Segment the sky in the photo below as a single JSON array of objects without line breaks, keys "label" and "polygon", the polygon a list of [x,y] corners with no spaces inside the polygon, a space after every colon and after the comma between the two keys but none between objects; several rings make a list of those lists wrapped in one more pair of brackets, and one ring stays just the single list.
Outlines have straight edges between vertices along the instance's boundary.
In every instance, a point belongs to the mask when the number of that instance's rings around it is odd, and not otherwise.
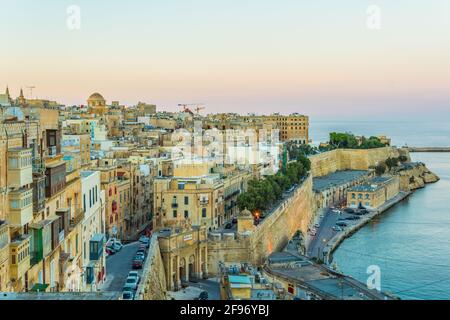
[{"label": "sky", "polygon": [[[59,1],[0,0],[2,15],[0,22],[0,92],[7,84],[15,97],[22,86],[26,96],[52,99],[67,105],[84,104],[91,93],[99,92],[110,102],[115,99],[128,106],[143,101],[157,104],[160,110],[176,111],[178,103],[204,103],[207,112],[303,113],[316,118],[374,118],[396,117],[437,118],[450,115],[450,0],[271,0],[127,0],[83,0]],[[73,5],[80,9],[79,29],[67,27],[75,15],[67,9]],[[369,28],[367,22],[372,21],[378,17],[380,29]],[[372,4],[379,8],[379,16],[368,8]],[[28,86],[35,86],[31,95]]]}]

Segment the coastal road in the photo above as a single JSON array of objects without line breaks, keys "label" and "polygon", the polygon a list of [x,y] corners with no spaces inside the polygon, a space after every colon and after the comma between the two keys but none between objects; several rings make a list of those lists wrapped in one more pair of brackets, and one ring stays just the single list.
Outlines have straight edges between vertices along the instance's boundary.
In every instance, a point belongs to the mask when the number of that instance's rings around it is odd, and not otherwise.
[{"label": "coastal road", "polygon": [[[331,208],[327,208],[323,212],[324,216],[320,223],[319,228],[316,229],[316,236],[312,237],[307,247],[307,255],[311,258],[317,257],[324,261],[324,255],[323,251],[327,244],[330,239],[335,236],[338,232],[334,231],[333,228],[338,220],[339,219],[344,219],[353,215],[343,212],[340,214],[334,213]],[[344,220],[348,224],[347,228],[356,222],[353,220]]]},{"label": "coastal road", "polygon": [[320,223],[320,227],[316,229],[316,236],[313,236],[310,241],[307,250],[307,255],[312,258],[314,257],[319,258],[323,260],[323,249],[326,244],[336,233],[332,228],[336,223],[340,215],[332,212],[331,208],[326,208],[323,213],[324,216]]},{"label": "coastal road", "polygon": [[[101,291],[116,291],[121,292],[128,274],[132,269],[132,261],[139,247],[139,242],[134,242],[124,245],[123,247],[119,252],[113,255],[106,258],[106,280],[101,289]],[[141,270],[138,270],[140,275]]]}]

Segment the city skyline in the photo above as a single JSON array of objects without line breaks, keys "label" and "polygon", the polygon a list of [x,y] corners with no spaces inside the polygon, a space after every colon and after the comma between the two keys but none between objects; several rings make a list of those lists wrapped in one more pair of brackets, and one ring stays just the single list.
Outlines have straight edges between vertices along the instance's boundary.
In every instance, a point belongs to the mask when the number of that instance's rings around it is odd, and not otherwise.
[{"label": "city skyline", "polygon": [[[417,1],[401,1],[394,4],[387,1],[376,1],[380,11],[380,31],[367,28],[369,1],[346,1],[340,4],[324,1],[310,3],[291,1],[276,4],[265,1],[214,3],[199,0],[188,4],[178,1],[168,3],[136,1],[127,4],[79,1],[75,3],[63,1],[57,3],[7,2],[2,5],[9,15],[0,22],[0,36],[9,44],[8,51],[2,51],[0,88],[9,86],[12,96],[18,96],[21,86],[28,99],[27,86],[35,86],[33,96],[57,101],[67,105],[85,104],[89,94],[96,91],[102,93],[108,102],[115,100],[130,106],[140,101],[157,104],[160,110],[179,111],[178,103],[205,103],[207,113],[226,111],[269,113],[275,108],[282,113],[300,112],[315,117],[369,117],[387,115],[400,118],[408,110],[410,117],[423,117],[425,109],[428,117],[437,117],[448,113],[450,66],[446,58],[450,52],[448,0],[435,0],[433,5]],[[67,10],[72,4],[80,8],[80,29],[68,29],[67,20],[71,15]]]}]

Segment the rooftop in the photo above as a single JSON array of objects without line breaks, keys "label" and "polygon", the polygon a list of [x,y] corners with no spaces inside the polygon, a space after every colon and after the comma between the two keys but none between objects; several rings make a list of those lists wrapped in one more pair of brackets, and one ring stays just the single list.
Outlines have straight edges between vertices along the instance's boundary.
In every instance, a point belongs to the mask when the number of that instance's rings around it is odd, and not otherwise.
[{"label": "rooftop", "polygon": [[322,177],[318,177],[313,179],[313,190],[318,192],[334,187],[344,185],[348,183],[368,176],[369,172],[364,170],[347,170],[343,171],[338,171],[328,175]]}]

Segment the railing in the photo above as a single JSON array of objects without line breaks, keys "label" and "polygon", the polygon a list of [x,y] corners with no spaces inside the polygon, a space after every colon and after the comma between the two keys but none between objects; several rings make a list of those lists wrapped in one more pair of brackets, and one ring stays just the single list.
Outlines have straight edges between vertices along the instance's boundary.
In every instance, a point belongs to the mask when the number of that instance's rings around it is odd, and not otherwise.
[{"label": "railing", "polygon": [[72,229],[75,227],[84,219],[85,215],[84,210],[83,210],[80,208],[76,208],[75,211],[75,215],[70,221],[70,228]]},{"label": "railing", "polygon": [[45,163],[42,161],[38,160],[34,160],[32,164],[32,172],[35,173],[44,173],[45,169]]}]

